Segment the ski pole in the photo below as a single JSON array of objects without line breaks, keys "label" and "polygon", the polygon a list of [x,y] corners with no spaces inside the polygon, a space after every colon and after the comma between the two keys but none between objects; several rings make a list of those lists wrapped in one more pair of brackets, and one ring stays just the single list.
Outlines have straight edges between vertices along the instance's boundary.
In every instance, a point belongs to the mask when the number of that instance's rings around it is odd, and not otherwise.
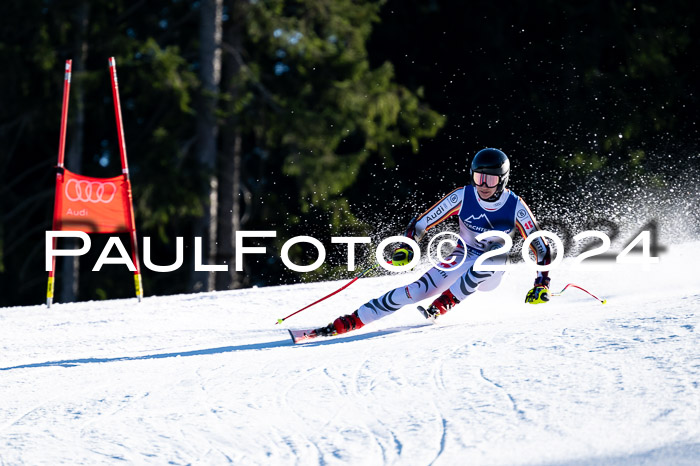
[{"label": "ski pole", "polygon": [[276,324],[280,324],[292,316],[299,313],[304,310],[336,294],[345,289],[367,273],[375,269],[380,264],[376,264],[366,269],[358,275],[354,277],[351,281],[324,297],[306,306],[291,314],[286,317],[278,319]]},{"label": "ski pole", "polygon": [[601,302],[601,304],[606,304],[607,300],[605,299],[601,299],[591,293],[583,288],[577,285],[570,283],[569,282],[560,292],[556,293],[551,293],[552,296],[561,296],[566,289],[570,287],[578,288],[591,296],[597,300]]}]

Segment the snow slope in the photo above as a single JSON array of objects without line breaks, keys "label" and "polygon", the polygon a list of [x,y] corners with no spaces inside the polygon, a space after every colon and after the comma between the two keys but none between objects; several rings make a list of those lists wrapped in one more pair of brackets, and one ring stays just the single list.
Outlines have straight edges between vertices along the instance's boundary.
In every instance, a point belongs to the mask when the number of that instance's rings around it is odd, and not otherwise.
[{"label": "snow slope", "polygon": [[700,464],[700,339],[697,313],[700,308],[700,242],[671,247],[651,269],[612,264],[607,271],[589,272],[563,268],[552,273],[554,291],[572,281],[609,300],[605,306],[572,288],[548,304],[536,306],[521,304],[535,274],[517,265],[496,291],[474,295],[434,325],[427,325],[416,310],[408,308],[346,336],[293,347],[285,329],[318,326],[397,285],[409,282],[415,274],[363,279],[336,296],[276,326],[276,320],[341,286],[345,281],[190,295],[146,298],[142,304],[126,300],[0,309],[0,464],[112,463],[161,464],[441,464]]}]

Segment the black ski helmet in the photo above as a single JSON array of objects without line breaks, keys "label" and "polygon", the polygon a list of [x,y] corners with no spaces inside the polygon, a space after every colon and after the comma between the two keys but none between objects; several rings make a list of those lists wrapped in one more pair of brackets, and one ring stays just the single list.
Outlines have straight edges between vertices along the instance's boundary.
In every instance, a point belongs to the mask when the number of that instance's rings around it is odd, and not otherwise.
[{"label": "black ski helmet", "polygon": [[505,188],[509,177],[510,162],[505,153],[500,150],[493,148],[487,148],[479,151],[474,157],[471,163],[470,172],[470,176],[471,184],[474,185],[474,172],[496,175],[500,177],[495,194],[489,200],[494,200],[498,199]]}]

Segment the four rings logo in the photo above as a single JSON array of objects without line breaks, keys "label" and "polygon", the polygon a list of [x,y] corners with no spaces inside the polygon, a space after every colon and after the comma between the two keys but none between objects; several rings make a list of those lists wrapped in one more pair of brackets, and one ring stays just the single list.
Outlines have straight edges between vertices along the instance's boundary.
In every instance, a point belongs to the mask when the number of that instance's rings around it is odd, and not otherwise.
[{"label": "four rings logo", "polygon": [[117,192],[117,186],[112,182],[102,182],[70,179],[66,184],[64,193],[67,199],[71,201],[98,203],[103,203],[108,204],[113,200]]}]

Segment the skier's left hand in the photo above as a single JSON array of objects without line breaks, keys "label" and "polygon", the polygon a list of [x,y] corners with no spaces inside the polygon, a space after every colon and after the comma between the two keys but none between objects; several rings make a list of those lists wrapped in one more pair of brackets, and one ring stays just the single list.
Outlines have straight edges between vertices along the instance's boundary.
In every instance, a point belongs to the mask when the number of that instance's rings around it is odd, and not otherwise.
[{"label": "skier's left hand", "polygon": [[525,301],[527,303],[534,304],[547,303],[550,299],[549,291],[547,287],[540,286],[536,286],[529,290],[526,296]]},{"label": "skier's left hand", "polygon": [[534,286],[527,294],[525,300],[526,303],[535,304],[545,303],[550,300],[550,296],[548,286],[550,281],[549,277],[541,276],[535,280]]}]

